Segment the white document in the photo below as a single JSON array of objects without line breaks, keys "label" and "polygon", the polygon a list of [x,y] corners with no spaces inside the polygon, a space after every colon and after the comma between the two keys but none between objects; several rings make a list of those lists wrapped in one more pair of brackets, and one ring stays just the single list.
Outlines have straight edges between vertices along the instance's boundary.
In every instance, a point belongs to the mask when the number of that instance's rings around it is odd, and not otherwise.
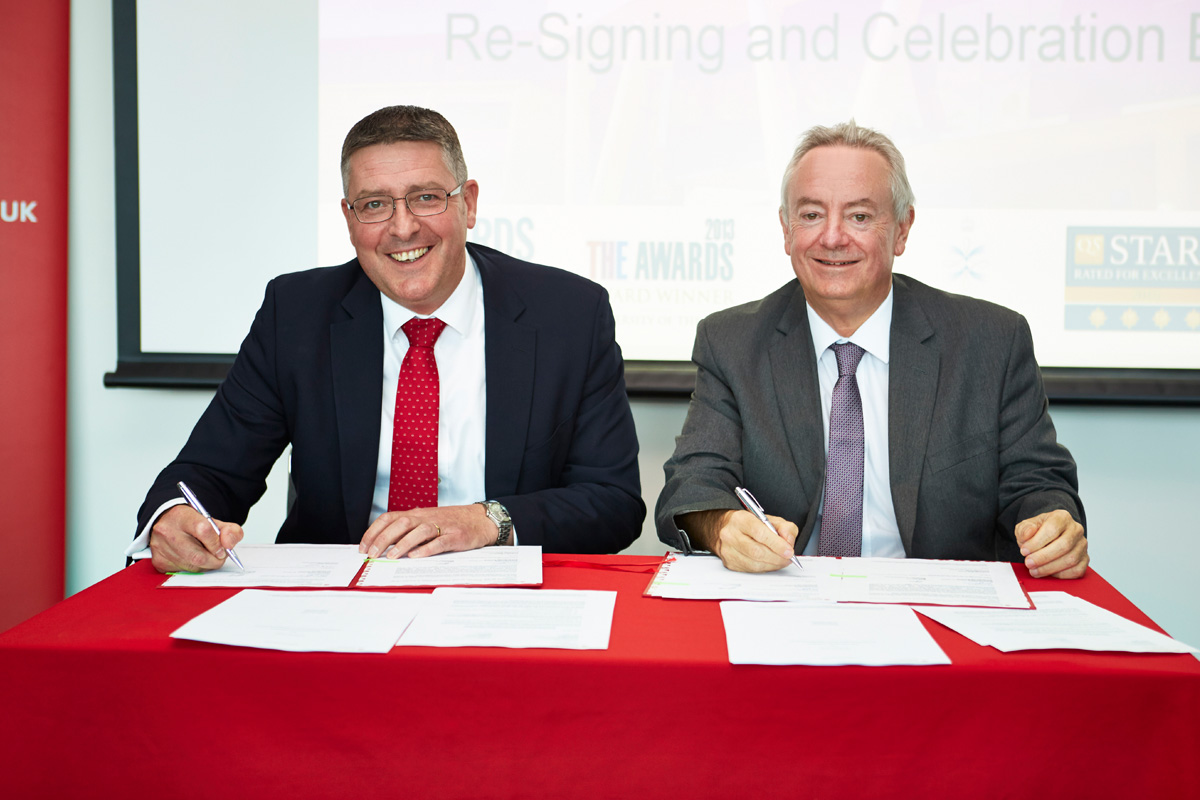
[{"label": "white document", "polygon": [[862,665],[871,666],[949,664],[949,659],[910,609],[902,606],[740,602],[725,601],[720,604],[725,630],[730,664],[744,664],[833,666],[838,665]]},{"label": "white document", "polygon": [[357,583],[358,587],[497,586],[536,585],[542,584],[542,546],[515,546],[511,547],[489,547],[463,552],[444,553],[424,558],[374,559],[369,561]]},{"label": "white document", "polygon": [[342,591],[307,591],[283,592],[251,589],[242,592],[194,618],[172,633],[171,637],[222,644],[299,652],[387,653],[417,612],[430,599],[428,594],[412,594]]},{"label": "white document", "polygon": [[1011,565],[1003,562],[959,561],[898,558],[814,558],[814,570],[821,574],[822,585],[820,593],[823,598],[847,602],[943,605],[1030,609],[1030,601],[1022,590]]},{"label": "white document", "polygon": [[803,570],[790,563],[778,571],[767,573],[742,573],[726,569],[718,557],[707,555],[676,555],[665,561],[655,575],[645,593],[649,596],[678,599],[725,599],[771,601],[820,601],[820,573],[808,563],[815,559],[800,557]]},{"label": "white document", "polygon": [[1200,651],[1065,592],[1048,591],[1031,593],[1036,610],[1017,610],[970,608],[919,608],[921,613],[982,645],[989,645],[1004,652],[1040,649],[1073,649],[1097,651],[1187,653]]},{"label": "white document", "polygon": [[705,599],[858,602],[873,603],[962,605],[1028,609],[1030,605],[1009,563],[907,559],[800,557],[801,568],[790,564],[778,571],[767,573],[741,573],[728,570],[714,556],[677,556],[663,564],[646,591],[649,596],[685,599]]},{"label": "white document", "polygon": [[243,573],[228,557],[220,569],[203,573],[174,573],[161,586],[170,588],[187,587],[343,587],[348,587],[367,558],[352,545],[275,544],[241,545],[235,549],[247,570]]},{"label": "white document", "polygon": [[455,588],[447,587],[433,590],[431,603],[423,609],[397,644],[447,647],[480,646],[519,648],[608,649],[616,592],[608,591]]}]

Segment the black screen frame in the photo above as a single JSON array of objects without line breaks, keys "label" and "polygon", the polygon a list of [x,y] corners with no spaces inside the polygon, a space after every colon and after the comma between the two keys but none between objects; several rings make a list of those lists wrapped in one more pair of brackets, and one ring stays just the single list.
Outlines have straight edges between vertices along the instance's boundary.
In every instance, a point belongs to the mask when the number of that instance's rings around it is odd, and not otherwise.
[{"label": "black screen frame", "polygon": [[[117,305],[117,364],[115,370],[104,375],[105,387],[214,389],[223,380],[235,358],[234,354],[144,352],[141,348],[140,238],[138,125],[137,0],[112,0]],[[1042,369],[1047,395],[1052,402],[1075,404],[1166,405],[1200,405],[1200,370],[1049,367]],[[695,367],[690,362],[625,360],[627,393],[633,397],[686,398],[695,387]]]}]

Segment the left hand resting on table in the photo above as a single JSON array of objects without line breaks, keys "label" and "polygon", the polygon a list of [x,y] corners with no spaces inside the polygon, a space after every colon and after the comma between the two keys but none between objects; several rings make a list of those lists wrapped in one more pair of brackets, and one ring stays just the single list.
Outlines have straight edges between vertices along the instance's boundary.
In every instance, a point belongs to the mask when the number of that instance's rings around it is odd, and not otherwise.
[{"label": "left hand resting on table", "polygon": [[1061,509],[1037,515],[1015,525],[1015,537],[1030,573],[1034,577],[1078,578],[1085,574],[1089,561],[1088,544],[1083,527],[1066,511]]},{"label": "left hand resting on table", "polygon": [[405,556],[417,558],[444,552],[472,550],[495,544],[498,532],[496,524],[487,516],[484,506],[477,504],[469,505],[420,508],[403,511],[389,511],[379,516],[366,531],[359,545],[359,551],[372,557],[400,558]]}]

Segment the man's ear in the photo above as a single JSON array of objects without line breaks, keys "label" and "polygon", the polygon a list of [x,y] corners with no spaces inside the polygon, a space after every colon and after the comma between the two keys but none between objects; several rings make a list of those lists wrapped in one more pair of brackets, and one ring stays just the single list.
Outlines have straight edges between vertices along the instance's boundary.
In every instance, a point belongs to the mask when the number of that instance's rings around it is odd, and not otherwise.
[{"label": "man's ear", "polygon": [[779,218],[783,232],[785,253],[790,256],[791,254],[791,241],[789,221],[785,209],[781,206],[779,209]]},{"label": "man's ear", "polygon": [[900,222],[893,250],[893,255],[898,256],[902,255],[905,249],[907,238],[912,225],[915,219],[915,208],[910,206],[908,211],[907,218]]},{"label": "man's ear", "polygon": [[474,227],[476,223],[476,216],[479,187],[477,182],[472,179],[464,183],[462,191],[462,195],[466,209],[466,218],[467,228],[470,229]]}]

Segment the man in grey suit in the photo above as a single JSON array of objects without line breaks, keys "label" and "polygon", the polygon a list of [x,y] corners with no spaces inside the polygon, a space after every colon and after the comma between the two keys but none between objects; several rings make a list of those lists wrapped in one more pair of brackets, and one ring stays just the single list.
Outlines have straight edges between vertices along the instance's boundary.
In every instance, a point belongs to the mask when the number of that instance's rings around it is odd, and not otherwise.
[{"label": "man in grey suit", "polygon": [[[785,245],[797,278],[761,300],[716,313],[699,323],[693,351],[698,381],[655,513],[660,539],[685,551],[709,550],[735,571],[771,571],[786,565],[794,553],[1023,561],[1035,577],[1079,577],[1087,571],[1088,555],[1074,461],[1057,440],[1025,318],[988,302],[942,292],[891,270],[894,257],[902,254],[916,214],[902,156],[889,138],[852,122],[808,131],[785,170],[780,215]],[[740,485],[754,492],[778,534],[741,507],[734,490]],[[857,365],[841,369],[835,348],[856,353]],[[857,462],[842,455],[856,441]],[[841,545],[848,529],[853,550],[837,550]],[[836,459],[830,451],[832,409]]]}]

